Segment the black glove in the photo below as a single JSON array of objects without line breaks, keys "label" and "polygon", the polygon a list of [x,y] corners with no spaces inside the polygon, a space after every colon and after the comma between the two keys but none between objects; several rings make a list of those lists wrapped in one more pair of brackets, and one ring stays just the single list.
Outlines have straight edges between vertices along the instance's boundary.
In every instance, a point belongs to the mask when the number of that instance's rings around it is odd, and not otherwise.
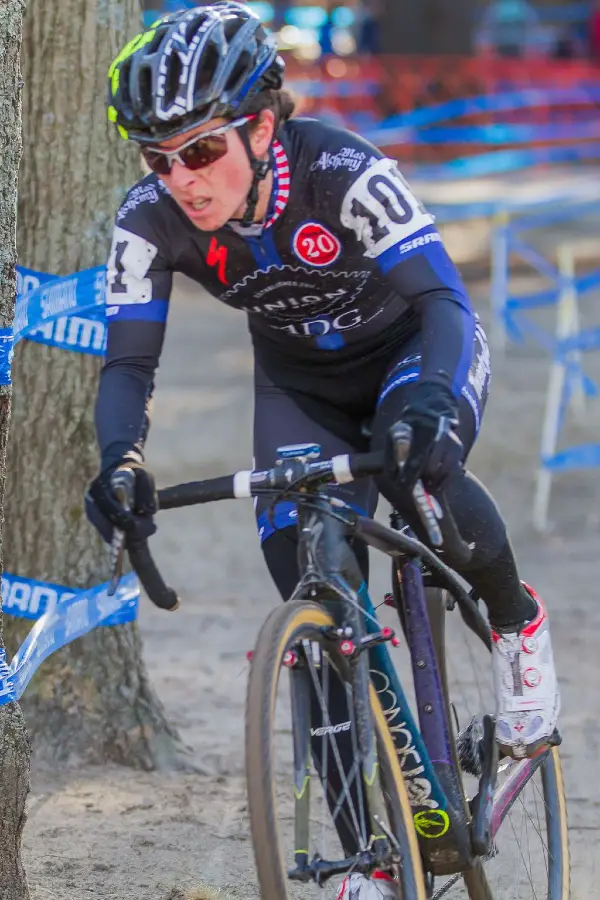
[{"label": "black glove", "polygon": [[[412,390],[408,404],[401,412],[400,421],[411,426],[412,436],[409,454],[401,473],[401,481],[407,489],[412,490],[417,480],[421,477],[429,490],[441,490],[447,481],[461,471],[464,457],[464,448],[455,430],[458,423],[457,402],[449,388],[440,383],[423,381],[416,384]],[[390,430],[390,441],[393,445],[393,426]]]},{"label": "black glove", "polygon": [[[141,462],[124,458],[103,471],[90,483],[85,499],[86,513],[90,521],[97,529],[105,541],[110,542],[112,538],[113,527],[117,527],[129,536],[144,539],[157,532],[153,517],[157,510],[157,502],[154,478]],[[124,509],[112,491],[111,478],[116,469],[122,467],[130,468],[134,473],[135,477],[134,499],[131,512]]]}]

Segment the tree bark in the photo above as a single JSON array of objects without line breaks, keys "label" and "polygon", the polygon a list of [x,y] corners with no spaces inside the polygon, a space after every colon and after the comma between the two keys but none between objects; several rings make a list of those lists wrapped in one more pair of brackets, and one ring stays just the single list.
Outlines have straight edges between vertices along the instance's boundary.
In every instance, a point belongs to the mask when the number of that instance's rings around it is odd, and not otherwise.
[{"label": "tree bark", "polygon": [[[29,0],[24,25],[22,62],[25,85],[23,104],[24,153],[20,179],[18,245],[20,263],[30,269],[64,275],[105,263],[115,211],[126,190],[140,176],[139,153],[118,139],[107,122],[105,106],[107,72],[111,59],[140,28],[140,0]],[[11,527],[6,544],[6,567],[11,573],[80,589],[107,580],[107,551],[85,518],[83,503],[84,489],[99,467],[93,420],[99,362],[95,357],[23,341],[17,346],[13,370],[14,389],[13,440],[8,459],[9,483],[7,506]],[[171,765],[181,747],[148,680],[136,624],[98,629],[47,659],[28,687],[22,702],[36,758],[52,761],[110,761],[146,769]],[[6,631],[13,653],[28,629],[21,620],[11,619]]]},{"label": "tree bark", "polygon": [[[0,169],[0,328],[10,328],[14,317],[16,286],[15,270],[16,258],[16,226],[18,170],[21,153],[21,79],[19,65],[19,54],[22,32],[23,0],[4,0],[0,15],[0,154],[3,163]],[[0,706],[0,896],[5,900],[28,900],[29,893],[21,856],[22,834],[26,816],[25,805],[29,787],[30,749],[22,713],[16,702]],[[0,573],[2,569],[2,553],[7,443],[11,414],[11,385],[1,385],[0,390]],[[2,615],[0,606],[0,650],[4,649],[2,629]]]}]

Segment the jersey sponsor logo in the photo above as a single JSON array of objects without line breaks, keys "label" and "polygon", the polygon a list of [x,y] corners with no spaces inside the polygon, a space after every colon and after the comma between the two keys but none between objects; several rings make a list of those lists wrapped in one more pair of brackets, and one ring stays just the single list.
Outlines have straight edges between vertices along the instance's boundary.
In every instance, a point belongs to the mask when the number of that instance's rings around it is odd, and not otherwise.
[{"label": "jersey sponsor logo", "polygon": [[159,250],[156,246],[139,235],[117,226],[114,230],[112,247],[107,266],[107,305],[146,304],[152,300],[152,280],[145,277]]},{"label": "jersey sponsor logo", "polygon": [[473,388],[479,400],[481,401],[488,388],[491,377],[491,357],[485,333],[480,325],[476,325],[476,333],[479,348],[475,362],[472,366],[468,374],[468,382]]},{"label": "jersey sponsor logo", "polygon": [[128,213],[134,210],[142,203],[149,203],[154,204],[158,202],[160,197],[157,187],[153,184],[141,184],[131,190],[122,204],[117,213],[117,221],[121,221],[126,217]]},{"label": "jersey sponsor logo", "polygon": [[339,239],[320,223],[314,222],[306,222],[296,232],[293,238],[293,249],[295,254],[304,262],[319,268],[328,266],[334,263],[340,255],[342,247]]},{"label": "jersey sponsor logo", "polygon": [[232,306],[245,309],[249,315],[251,323],[256,318],[262,319],[269,328],[286,334],[294,338],[318,338],[338,332],[343,332],[365,325],[382,312],[382,305],[377,299],[363,298],[363,292],[372,274],[369,270],[346,272],[323,270],[310,270],[304,267],[282,266],[273,266],[248,276],[225,293],[220,295],[220,300]]},{"label": "jersey sponsor logo", "polygon": [[207,256],[207,265],[211,267],[216,267],[219,280],[223,285],[228,285],[228,281],[226,275],[226,266],[227,262],[228,248],[223,245],[219,245],[217,238],[212,237]]},{"label": "jersey sponsor logo", "polygon": [[343,168],[357,173],[367,158],[365,153],[350,147],[343,147],[337,153],[323,152],[316,161],[311,164],[310,171],[313,172],[319,170],[325,171],[330,170],[336,170]]},{"label": "jersey sponsor logo", "polygon": [[366,248],[366,256],[375,259],[392,247],[404,242],[434,222],[434,217],[430,215],[414,196],[393,160],[381,159],[368,169],[353,182],[342,202],[341,221],[343,226],[353,231]]},{"label": "jersey sponsor logo", "polygon": [[399,246],[399,251],[402,255],[412,251],[426,246],[431,243],[441,242],[442,240],[441,235],[437,232],[432,232],[403,243]]}]

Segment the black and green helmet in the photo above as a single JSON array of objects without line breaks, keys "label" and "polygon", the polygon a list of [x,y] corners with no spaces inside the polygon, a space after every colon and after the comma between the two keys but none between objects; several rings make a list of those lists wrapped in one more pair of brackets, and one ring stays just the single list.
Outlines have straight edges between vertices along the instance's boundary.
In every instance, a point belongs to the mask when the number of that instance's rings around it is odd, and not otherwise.
[{"label": "black and green helmet", "polygon": [[165,141],[215,117],[234,118],[242,116],[254,96],[266,88],[281,88],[285,63],[278,55],[274,37],[265,30],[259,18],[247,7],[232,0],[223,0],[210,6],[203,6],[162,17],[127,44],[113,62],[109,70],[108,116],[123,138],[149,144]]}]

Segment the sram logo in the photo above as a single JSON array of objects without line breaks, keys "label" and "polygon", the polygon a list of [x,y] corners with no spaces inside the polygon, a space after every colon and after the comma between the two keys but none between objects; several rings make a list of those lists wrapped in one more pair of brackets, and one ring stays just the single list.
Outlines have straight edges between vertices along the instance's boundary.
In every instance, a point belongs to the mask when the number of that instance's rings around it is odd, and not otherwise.
[{"label": "sram logo", "polygon": [[310,729],[312,737],[320,737],[333,734],[337,734],[341,732],[346,732],[350,730],[351,726],[351,721],[346,722],[335,725],[325,726]]}]

